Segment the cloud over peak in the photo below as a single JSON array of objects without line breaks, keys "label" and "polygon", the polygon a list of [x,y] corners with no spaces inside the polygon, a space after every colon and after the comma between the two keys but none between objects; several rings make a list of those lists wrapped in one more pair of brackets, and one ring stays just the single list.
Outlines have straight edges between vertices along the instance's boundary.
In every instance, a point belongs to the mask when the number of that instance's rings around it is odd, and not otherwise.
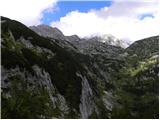
[{"label": "cloud over peak", "polygon": [[50,26],[57,27],[66,35],[78,34],[81,37],[86,37],[96,35],[112,34],[112,35],[117,37],[120,39],[128,39],[132,41],[133,41],[147,37],[154,35],[156,35],[159,33],[158,30],[159,26],[158,25],[159,20],[158,15],[158,2],[157,0],[150,2],[141,1],[141,2],[136,1],[132,0],[127,2],[122,0],[121,1],[115,0],[111,6],[102,8],[99,10],[95,10],[93,9],[87,12],[85,12],[73,11],[67,14],[63,17],[61,17],[59,21],[53,21]]}]

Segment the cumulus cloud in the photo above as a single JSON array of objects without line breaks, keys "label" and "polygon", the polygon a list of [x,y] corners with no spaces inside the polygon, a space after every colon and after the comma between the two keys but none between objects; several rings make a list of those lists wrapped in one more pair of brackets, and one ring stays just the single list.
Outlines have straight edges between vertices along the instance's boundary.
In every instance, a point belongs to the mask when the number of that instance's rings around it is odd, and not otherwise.
[{"label": "cumulus cloud", "polygon": [[[57,27],[66,35],[71,35],[76,34],[80,36],[81,37],[87,37],[91,36],[98,35],[110,34],[120,39],[124,39],[133,41],[147,37],[154,36],[152,35],[157,35],[159,32],[159,22],[160,20],[158,16],[159,16],[158,9],[158,0],[152,0],[152,2],[140,1],[142,2],[140,2],[133,0],[127,2],[122,0],[115,0],[111,6],[102,8],[103,9],[97,10],[91,10],[87,12],[86,13],[77,11],[73,11],[67,14],[63,17],[61,17],[59,21],[53,21],[50,26]],[[144,15],[150,15],[152,16],[145,17],[143,18]]]},{"label": "cumulus cloud", "polygon": [[158,8],[158,0],[152,0],[152,3],[150,0],[150,2],[148,1],[147,3],[147,0],[143,0],[139,1],[133,0],[128,1],[122,0],[116,0],[112,3],[114,4],[109,8],[111,9],[108,9],[107,13],[109,16],[120,17],[136,17],[143,14],[152,14],[157,12]]},{"label": "cumulus cloud", "polygon": [[52,9],[55,4],[56,4],[56,0],[1,0],[0,7],[0,15],[2,16],[9,17],[9,18],[17,20],[25,24],[31,26],[29,25],[34,25],[41,24],[41,20],[43,16],[43,13],[46,9],[46,11],[51,12],[51,7]]}]

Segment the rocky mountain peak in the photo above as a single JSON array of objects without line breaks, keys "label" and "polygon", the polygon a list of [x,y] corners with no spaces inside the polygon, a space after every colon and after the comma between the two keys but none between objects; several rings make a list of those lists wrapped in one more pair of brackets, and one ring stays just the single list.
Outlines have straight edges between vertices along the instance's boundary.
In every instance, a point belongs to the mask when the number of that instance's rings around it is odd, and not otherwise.
[{"label": "rocky mountain peak", "polygon": [[108,45],[118,46],[124,48],[128,47],[130,44],[130,42],[128,41],[122,40],[117,38],[112,35],[108,34],[104,34],[104,35],[95,36],[87,38],[85,39],[93,41],[98,41],[104,43]]},{"label": "rocky mountain peak", "polygon": [[76,43],[82,40],[92,41],[90,42],[98,41],[104,43],[108,45],[118,46],[124,48],[128,47],[130,44],[130,42],[123,40],[121,40],[109,34],[94,36],[82,38],[78,37],[80,36],[74,35],[68,36],[64,36],[62,32],[57,28],[52,28],[51,26],[45,25],[40,25],[36,26],[31,26],[30,29],[31,29],[40,35],[46,37],[48,37],[61,40],[66,40],[74,44],[78,44]]},{"label": "rocky mountain peak", "polygon": [[58,28],[54,27],[54,28],[50,26],[46,25],[42,24],[44,25],[32,26],[29,28],[34,31],[40,35],[46,37],[52,38],[56,39],[65,40],[65,36],[63,34]]},{"label": "rocky mountain peak", "polygon": [[76,35],[72,35],[70,36],[66,36],[67,40],[72,42],[76,41],[80,41],[82,39],[78,38],[80,37]]}]

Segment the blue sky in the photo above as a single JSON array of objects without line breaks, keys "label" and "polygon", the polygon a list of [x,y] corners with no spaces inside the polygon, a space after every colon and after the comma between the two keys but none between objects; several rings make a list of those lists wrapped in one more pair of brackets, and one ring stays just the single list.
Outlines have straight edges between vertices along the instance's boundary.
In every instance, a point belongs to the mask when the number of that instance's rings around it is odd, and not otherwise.
[{"label": "blue sky", "polygon": [[30,26],[42,24],[46,24],[57,28],[62,31],[64,35],[71,35],[76,34],[80,37],[89,37],[95,35],[105,35],[110,34],[120,39],[129,40],[133,41],[159,34],[159,4],[159,0],[2,0],[0,6],[0,15],[19,21],[28,26]]},{"label": "blue sky", "polygon": [[153,14],[149,14],[151,13],[148,14],[144,14],[140,16],[140,20],[143,20],[144,18],[149,17],[154,18]]},{"label": "blue sky", "polygon": [[74,11],[78,10],[80,12],[87,12],[92,9],[98,10],[104,7],[109,6],[107,7],[111,6],[112,2],[113,1],[58,1],[55,9],[57,9],[53,12],[47,12],[45,13],[44,11],[44,16],[42,20],[43,24],[48,24],[48,25],[53,21],[57,21],[62,17],[63,17],[68,13],[72,11]]}]

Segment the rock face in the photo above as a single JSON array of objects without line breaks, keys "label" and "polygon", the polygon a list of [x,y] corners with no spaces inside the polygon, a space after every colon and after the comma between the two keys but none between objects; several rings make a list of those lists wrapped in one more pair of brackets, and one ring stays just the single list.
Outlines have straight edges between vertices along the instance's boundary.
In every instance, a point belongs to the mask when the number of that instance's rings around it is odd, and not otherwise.
[{"label": "rock face", "polygon": [[138,41],[134,43],[125,49],[106,42],[102,42],[98,40],[80,39],[77,35],[69,36],[65,36],[58,29],[49,27],[45,25],[36,26],[28,28],[19,22],[7,18],[1,17],[2,30],[1,47],[2,56],[1,79],[2,87],[1,85],[2,97],[2,118],[158,118],[159,113],[158,108],[159,100],[158,95],[159,81],[158,77],[159,73],[159,59],[158,36],[153,37]]},{"label": "rock face", "polygon": [[108,44],[109,45],[116,46],[124,48],[128,47],[130,45],[130,41],[126,41],[118,39],[111,35],[107,34],[104,35],[98,36],[97,36],[89,38],[87,38],[88,40],[97,41]]},{"label": "rock face", "polygon": [[40,35],[46,37],[52,38],[56,39],[65,40],[65,36],[63,34],[59,29],[50,27],[51,26],[43,25],[40,25],[36,26],[32,26],[29,28],[36,32]]}]

